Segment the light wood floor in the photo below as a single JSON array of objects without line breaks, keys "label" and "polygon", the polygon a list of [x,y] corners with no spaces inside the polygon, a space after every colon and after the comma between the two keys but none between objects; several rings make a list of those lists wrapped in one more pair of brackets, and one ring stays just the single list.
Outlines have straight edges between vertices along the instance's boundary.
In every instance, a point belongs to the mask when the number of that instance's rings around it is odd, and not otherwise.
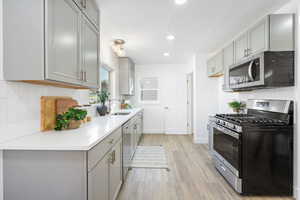
[{"label": "light wood floor", "polygon": [[276,198],[268,197],[242,197],[235,193],[232,188],[228,185],[220,174],[216,171],[214,167],[206,145],[193,144],[190,136],[151,135],[147,135],[143,137],[140,145],[163,145],[166,149],[169,162],[170,172],[158,169],[132,169],[129,173],[126,181],[119,195],[118,200],[274,200],[290,200],[293,198],[288,198],[280,197]]}]

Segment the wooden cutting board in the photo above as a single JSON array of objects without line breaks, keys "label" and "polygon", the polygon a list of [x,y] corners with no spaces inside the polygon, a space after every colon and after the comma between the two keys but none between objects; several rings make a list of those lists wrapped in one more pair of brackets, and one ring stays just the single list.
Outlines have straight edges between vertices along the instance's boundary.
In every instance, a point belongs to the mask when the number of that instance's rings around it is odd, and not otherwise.
[{"label": "wooden cutting board", "polygon": [[71,98],[57,98],[56,101],[56,114],[62,114],[68,111],[69,109],[69,108],[73,107],[77,107],[78,106],[78,102],[75,100]]},{"label": "wooden cutting board", "polygon": [[40,100],[41,108],[41,122],[40,127],[41,125],[41,131],[46,131],[53,130],[55,127],[56,118],[57,114],[62,114],[62,113],[67,111],[70,107],[73,107],[78,106],[78,102],[70,97],[56,96],[42,96]]}]

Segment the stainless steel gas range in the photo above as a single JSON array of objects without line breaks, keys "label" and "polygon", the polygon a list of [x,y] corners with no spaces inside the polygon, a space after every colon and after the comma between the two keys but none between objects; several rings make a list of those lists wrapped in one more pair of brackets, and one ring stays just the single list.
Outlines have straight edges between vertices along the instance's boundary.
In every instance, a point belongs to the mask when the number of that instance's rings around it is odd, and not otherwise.
[{"label": "stainless steel gas range", "polygon": [[292,195],[293,181],[293,102],[284,100],[249,100],[247,103],[247,114],[216,114],[213,126],[213,156],[216,168],[233,188],[239,193],[246,195]]}]

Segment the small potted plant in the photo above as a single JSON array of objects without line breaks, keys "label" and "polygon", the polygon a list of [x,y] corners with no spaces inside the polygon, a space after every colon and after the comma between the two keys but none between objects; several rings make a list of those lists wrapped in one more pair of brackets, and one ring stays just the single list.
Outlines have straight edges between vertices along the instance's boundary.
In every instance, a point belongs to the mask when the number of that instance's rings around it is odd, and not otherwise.
[{"label": "small potted plant", "polygon": [[229,105],[233,110],[235,112],[239,114],[246,106],[243,102],[235,101],[233,101],[229,103]]},{"label": "small potted plant", "polygon": [[105,104],[109,98],[109,92],[108,92],[105,90],[101,91],[98,95],[99,101],[100,101],[102,105],[97,107],[97,110],[100,115],[100,116],[104,116],[106,115],[108,111],[108,107]]},{"label": "small potted plant", "polygon": [[58,114],[56,118],[55,130],[60,131],[58,130],[73,129],[79,128],[82,122],[86,117],[87,115],[87,111],[85,110],[73,108],[70,108],[68,111],[62,114]]}]

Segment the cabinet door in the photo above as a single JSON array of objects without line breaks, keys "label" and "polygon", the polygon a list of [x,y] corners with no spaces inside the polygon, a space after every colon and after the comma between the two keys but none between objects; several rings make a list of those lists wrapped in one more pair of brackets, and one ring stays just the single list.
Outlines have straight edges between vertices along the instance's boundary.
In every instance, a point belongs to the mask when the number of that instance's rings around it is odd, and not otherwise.
[{"label": "cabinet door", "polygon": [[222,51],[218,53],[215,57],[216,68],[215,75],[219,75],[223,74],[224,65],[223,62],[223,51]]},{"label": "cabinet door", "polygon": [[99,46],[98,42],[99,34],[92,24],[83,16],[82,17],[82,46],[82,50],[83,80],[83,84],[89,87],[96,88],[98,87],[99,77],[99,50],[98,46]]},{"label": "cabinet door", "polygon": [[234,41],[235,60],[235,63],[237,63],[241,61],[247,57],[248,40],[248,36],[246,32],[245,34],[242,35]]},{"label": "cabinet door", "polygon": [[137,123],[137,144],[138,146],[141,139],[142,133],[142,119],[140,115]]},{"label": "cabinet door", "polygon": [[85,0],[85,12],[88,17],[96,27],[99,27],[99,11],[96,3],[95,0]]},{"label": "cabinet door", "polygon": [[209,76],[213,76],[215,74],[216,68],[216,63],[214,57],[210,59],[207,61],[207,75]]},{"label": "cabinet door", "polygon": [[230,89],[229,82],[229,70],[230,66],[234,64],[234,44],[232,41],[232,43],[228,45],[228,46],[224,48],[223,52],[224,60],[224,83],[223,88],[224,90],[228,90]]},{"label": "cabinet door", "polygon": [[109,174],[109,199],[112,200],[116,199],[116,197],[120,189],[122,182],[122,159],[121,161],[122,155],[121,156],[122,148],[122,140],[119,140],[116,144],[112,149],[110,153],[111,159],[110,157]]},{"label": "cabinet door", "polygon": [[137,144],[136,131],[137,128],[136,121],[133,121],[132,125],[131,126],[132,141],[132,155],[133,155],[136,149]]},{"label": "cabinet door", "polygon": [[103,158],[95,167],[93,170],[88,173],[88,200],[108,200],[109,198],[109,173],[108,175],[109,169],[109,154]]},{"label": "cabinet door", "polygon": [[135,93],[135,65],[130,59],[130,73],[129,71],[130,75],[129,83],[130,85],[130,95],[134,95]]},{"label": "cabinet door", "polygon": [[268,23],[268,18],[266,18],[260,22],[250,29],[248,33],[249,38],[249,42],[248,55],[251,55],[259,52],[264,51],[268,49],[268,40],[269,36]]},{"label": "cabinet door", "polygon": [[79,73],[80,71],[80,51],[79,53],[80,45],[80,11],[79,9],[72,0],[47,0],[46,3],[46,47],[46,79],[76,84],[81,84]]}]

